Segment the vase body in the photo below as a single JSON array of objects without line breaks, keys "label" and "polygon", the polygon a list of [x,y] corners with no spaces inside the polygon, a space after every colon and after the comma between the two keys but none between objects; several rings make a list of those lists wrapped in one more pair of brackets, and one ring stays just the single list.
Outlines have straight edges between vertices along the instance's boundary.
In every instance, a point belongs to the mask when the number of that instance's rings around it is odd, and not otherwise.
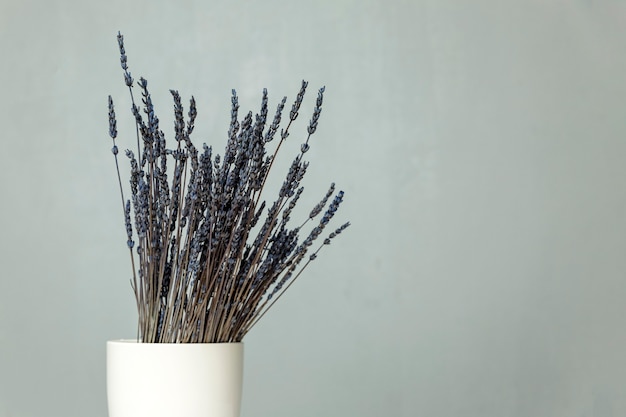
[{"label": "vase body", "polygon": [[242,393],[243,373],[243,343],[192,343],[184,344],[162,343],[140,343],[130,340],[107,341],[107,394],[109,417],[239,417]]}]

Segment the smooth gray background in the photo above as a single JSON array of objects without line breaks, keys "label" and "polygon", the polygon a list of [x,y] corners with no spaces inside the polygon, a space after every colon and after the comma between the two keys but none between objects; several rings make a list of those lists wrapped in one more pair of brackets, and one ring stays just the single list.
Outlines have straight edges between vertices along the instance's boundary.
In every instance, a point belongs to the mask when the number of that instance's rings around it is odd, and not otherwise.
[{"label": "smooth gray background", "polygon": [[118,104],[122,150],[133,138],[115,38],[118,29],[125,33],[131,72],[148,78],[162,123],[171,134],[171,87],[198,98],[199,114],[195,139],[223,150],[228,122],[230,88],[238,88],[243,110],[258,108],[262,87],[268,87],[272,106],[285,94],[292,100],[303,77],[311,88],[300,128],[303,133],[317,87],[327,85],[325,106],[311,152],[304,206],[312,204],[332,180],[346,191],[346,201],[337,217],[354,225],[322,255],[247,337],[243,417],[395,416],[602,417],[626,416],[626,3],[612,0],[451,0],[205,1],[0,1],[0,6],[0,123],[2,142],[0,157],[0,417],[75,417],[106,416],[104,358],[106,340],[135,335],[135,311],[129,282],[130,270],[107,130],[106,96],[112,94]]}]

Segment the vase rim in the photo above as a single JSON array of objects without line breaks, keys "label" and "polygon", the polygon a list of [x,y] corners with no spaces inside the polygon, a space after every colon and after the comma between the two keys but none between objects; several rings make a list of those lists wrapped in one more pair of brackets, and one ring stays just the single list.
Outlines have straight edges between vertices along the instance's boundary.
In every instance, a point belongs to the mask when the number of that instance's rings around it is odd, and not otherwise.
[{"label": "vase rim", "polygon": [[134,344],[139,345],[186,345],[184,346],[193,345],[239,345],[239,344],[243,345],[243,342],[220,342],[198,343],[186,343],[164,342],[160,342],[156,343],[152,342],[140,342],[136,339],[113,339],[111,340],[107,340],[107,344],[126,344],[130,345]]}]

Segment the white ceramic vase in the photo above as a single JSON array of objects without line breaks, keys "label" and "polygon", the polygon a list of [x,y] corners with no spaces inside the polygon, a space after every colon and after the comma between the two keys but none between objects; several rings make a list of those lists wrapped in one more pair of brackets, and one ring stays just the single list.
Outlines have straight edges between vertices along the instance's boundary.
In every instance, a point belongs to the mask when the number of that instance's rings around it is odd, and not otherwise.
[{"label": "white ceramic vase", "polygon": [[107,394],[109,417],[239,417],[242,393],[243,371],[243,343],[211,343],[185,344],[141,343],[131,340],[107,341]]}]

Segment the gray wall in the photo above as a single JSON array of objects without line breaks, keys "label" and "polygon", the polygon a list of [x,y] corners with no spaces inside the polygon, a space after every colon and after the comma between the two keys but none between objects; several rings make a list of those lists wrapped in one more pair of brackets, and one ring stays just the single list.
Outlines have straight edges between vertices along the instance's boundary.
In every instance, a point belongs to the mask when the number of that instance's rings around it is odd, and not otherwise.
[{"label": "gray wall", "polygon": [[315,88],[326,84],[325,108],[312,148],[306,190],[309,206],[333,179],[347,194],[339,217],[354,225],[321,256],[247,338],[243,417],[395,416],[606,417],[626,415],[626,255],[626,4],[608,0],[458,1],[454,0],[212,1],[0,1],[0,120],[2,144],[0,155],[0,417],[77,417],[106,415],[104,362],[105,340],[134,336],[136,319],[129,281],[130,270],[107,130],[106,96],[112,94],[118,103],[122,149],[133,138],[115,38],[118,29],[125,32],[131,72],[148,77],[164,126],[171,124],[169,87],[199,98],[199,119],[195,140],[222,149],[227,131],[230,88],[238,88],[243,109],[257,109],[261,88],[268,87],[272,104],[285,94],[293,99],[302,78],[310,80],[309,111]]}]

